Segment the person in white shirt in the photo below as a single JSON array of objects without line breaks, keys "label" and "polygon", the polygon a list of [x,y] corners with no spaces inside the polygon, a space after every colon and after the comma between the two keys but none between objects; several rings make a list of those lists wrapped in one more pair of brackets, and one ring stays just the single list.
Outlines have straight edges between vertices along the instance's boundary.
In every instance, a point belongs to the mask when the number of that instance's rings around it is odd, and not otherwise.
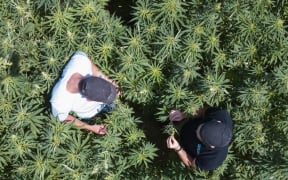
[{"label": "person in white shirt", "polygon": [[87,119],[92,117],[102,111],[105,106],[112,104],[119,92],[117,92],[118,85],[113,81],[103,74],[100,70],[88,57],[84,52],[80,51],[76,51],[70,59],[63,71],[61,76],[53,88],[50,101],[52,109],[52,114],[58,119],[62,122],[72,122],[76,126],[89,130],[97,134],[106,134],[106,128],[104,124],[99,124],[90,125],[71,115],[70,112],[75,112],[79,118],[83,119]]}]

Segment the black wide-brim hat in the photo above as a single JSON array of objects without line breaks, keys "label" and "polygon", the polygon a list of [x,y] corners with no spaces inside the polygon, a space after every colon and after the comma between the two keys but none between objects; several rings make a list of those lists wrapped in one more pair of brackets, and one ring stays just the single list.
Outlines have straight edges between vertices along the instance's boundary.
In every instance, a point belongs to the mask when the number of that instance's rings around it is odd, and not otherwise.
[{"label": "black wide-brim hat", "polygon": [[117,92],[115,86],[111,83],[101,78],[93,76],[89,76],[91,77],[84,78],[80,81],[79,86],[79,92],[88,99],[94,101],[101,102],[109,104],[113,102],[115,100]]}]

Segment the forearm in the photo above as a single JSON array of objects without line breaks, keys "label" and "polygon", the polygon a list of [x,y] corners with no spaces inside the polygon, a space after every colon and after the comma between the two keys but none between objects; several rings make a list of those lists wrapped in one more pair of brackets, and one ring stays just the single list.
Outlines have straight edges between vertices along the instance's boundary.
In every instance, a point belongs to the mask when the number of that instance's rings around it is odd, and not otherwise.
[{"label": "forearm", "polygon": [[107,81],[113,83],[113,80],[112,80],[107,76],[94,64],[92,60],[89,61],[91,61],[92,69],[93,76],[99,77],[106,80]]},{"label": "forearm", "polygon": [[187,153],[181,146],[181,149],[177,151],[176,152],[181,160],[186,166],[193,167],[195,166],[195,161],[196,159],[191,157],[188,153],[187,155]]},{"label": "forearm", "polygon": [[71,115],[68,115],[68,116],[64,122],[69,122],[76,126],[84,129],[87,130],[91,131],[97,134],[101,134],[102,135],[106,133],[106,129],[105,125],[102,124],[98,125],[99,124],[90,125],[84,122],[83,122],[75,117]]},{"label": "forearm", "polygon": [[72,124],[78,127],[80,127],[87,130],[91,130],[90,125],[84,122],[83,122],[75,117],[71,115],[68,115],[68,116],[64,122],[67,122],[74,123]]}]

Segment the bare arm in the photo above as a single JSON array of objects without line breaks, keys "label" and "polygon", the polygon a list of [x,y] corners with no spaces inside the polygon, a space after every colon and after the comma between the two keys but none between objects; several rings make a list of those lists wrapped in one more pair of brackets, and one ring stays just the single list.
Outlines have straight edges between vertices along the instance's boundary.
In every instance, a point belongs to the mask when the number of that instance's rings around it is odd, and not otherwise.
[{"label": "bare arm", "polygon": [[195,167],[195,162],[196,158],[193,158],[189,155],[187,153],[183,148],[179,146],[179,148],[175,150],[177,153],[179,157],[185,165],[191,167]]},{"label": "bare arm", "polygon": [[100,77],[111,83],[116,87],[118,87],[118,85],[114,82],[116,81],[114,81],[106,76],[106,75],[102,73],[100,69],[95,65],[91,59],[90,59],[92,67],[92,70],[93,76]]},{"label": "bare arm", "polygon": [[[184,119],[189,117],[189,115],[185,113],[184,113],[179,110],[173,109],[175,110],[171,110],[169,113],[169,117],[170,121],[182,121]],[[198,109],[195,116],[193,117],[199,117],[203,118],[205,115],[205,113],[208,108],[209,107],[203,107],[199,109]]]},{"label": "bare arm", "polygon": [[105,75],[104,76],[104,72],[103,74],[100,69],[95,65],[91,59],[90,59],[92,67],[92,71],[93,75],[94,76],[102,78],[107,81],[111,83],[118,89],[118,93],[117,94],[118,96],[121,95],[121,91],[119,91],[119,86],[116,82],[116,81],[109,78]]},{"label": "bare arm", "polygon": [[191,157],[187,152],[183,149],[175,138],[174,136],[170,136],[169,138],[168,136],[167,143],[167,147],[171,149],[174,149],[177,153],[182,162],[187,166],[192,167],[196,166],[195,165],[195,161],[196,159]]},{"label": "bare arm", "polygon": [[101,135],[106,133],[106,129],[104,125],[90,125],[84,122],[83,122],[75,117],[71,115],[68,115],[64,122],[69,122],[74,124],[75,126],[80,127],[93,132],[97,134],[101,134]]},{"label": "bare arm", "polygon": [[169,113],[169,117],[170,121],[181,121],[187,117],[188,116],[184,113],[178,110],[171,110]]}]

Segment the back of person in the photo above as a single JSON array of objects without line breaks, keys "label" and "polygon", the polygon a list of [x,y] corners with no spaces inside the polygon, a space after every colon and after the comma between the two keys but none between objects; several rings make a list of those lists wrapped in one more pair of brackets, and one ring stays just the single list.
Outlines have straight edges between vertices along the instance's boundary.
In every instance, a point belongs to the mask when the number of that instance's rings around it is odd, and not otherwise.
[{"label": "back of person", "polygon": [[53,88],[50,101],[51,105],[52,113],[60,122],[71,123],[76,126],[93,132],[102,135],[106,134],[107,130],[105,124],[94,124],[92,125],[83,121],[83,119],[88,120],[99,113],[99,112],[110,111],[115,107],[114,102],[117,96],[118,96],[122,93],[117,90],[119,86],[115,81],[111,79],[102,72],[84,52],[80,51],[76,51],[71,57],[69,61],[64,68],[61,76]]},{"label": "back of person", "polygon": [[56,118],[57,116],[60,121],[64,121],[68,115],[70,111],[75,112],[79,117],[84,118],[91,118],[100,111],[103,103],[94,101],[89,101],[79,93],[72,93],[67,90],[67,83],[72,75],[75,73],[78,73],[84,77],[92,76],[92,68],[91,63],[89,59],[85,53],[81,51],[76,51],[71,58],[63,70],[63,71],[61,76],[53,88],[52,92],[52,96],[50,100],[52,107],[52,113]]},{"label": "back of person", "polygon": [[[180,131],[180,144],[173,135],[167,138],[167,148],[174,149],[182,161],[186,166],[195,166],[203,170],[212,170],[216,168],[221,165],[226,158],[228,151],[228,147],[232,137],[232,120],[229,114],[226,110],[222,110],[218,108],[207,108],[204,114],[188,119],[188,122],[186,122]],[[181,121],[188,116],[178,110],[171,110],[168,118],[172,121]],[[199,112],[203,112],[202,110]]]},{"label": "back of person", "polygon": [[212,170],[216,168],[221,165],[226,158],[228,151],[228,146],[211,148],[207,146],[197,138],[196,131],[197,127],[201,124],[211,121],[216,121],[214,120],[220,121],[228,125],[228,127],[232,129],[232,121],[227,111],[216,108],[208,108],[205,113],[204,117],[200,117],[192,119],[185,124],[181,130],[180,135],[180,143],[187,152],[191,157],[195,157],[196,159],[195,163],[198,168],[205,170]]}]

